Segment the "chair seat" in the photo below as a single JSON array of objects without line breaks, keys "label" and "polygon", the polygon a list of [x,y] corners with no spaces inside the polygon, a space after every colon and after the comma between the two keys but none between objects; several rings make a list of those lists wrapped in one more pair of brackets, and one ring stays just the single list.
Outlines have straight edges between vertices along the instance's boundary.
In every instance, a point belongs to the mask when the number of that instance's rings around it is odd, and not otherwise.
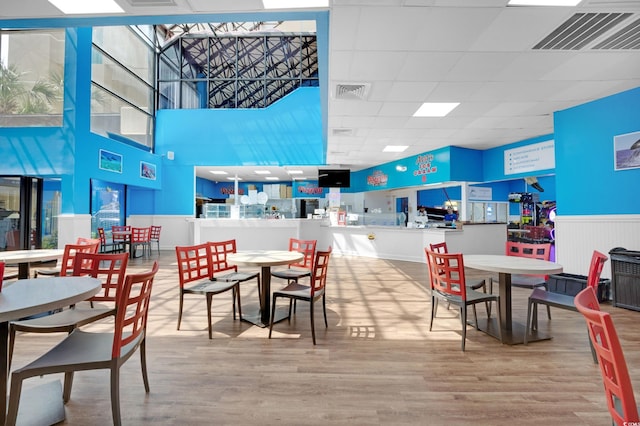
[{"label": "chair seat", "polygon": [[310,269],[298,268],[289,268],[287,269],[277,270],[272,272],[271,275],[278,278],[290,280],[288,279],[296,279],[312,275]]},{"label": "chair seat", "polygon": [[213,279],[215,281],[220,281],[224,282],[235,281],[244,282],[255,278],[259,276],[259,273],[232,272],[227,274],[215,275]]},{"label": "chair seat", "polygon": [[[30,377],[50,372],[65,371],[65,366],[77,371],[82,368],[76,367],[83,364],[87,365],[87,369],[95,369],[98,365],[112,363],[112,354],[114,333],[100,333],[86,332],[76,329],[57,345],[34,361],[14,372],[14,374],[20,374],[22,370],[30,370]],[[122,348],[121,357],[126,357],[138,344],[144,338],[144,334],[137,339]]]},{"label": "chair seat", "polygon": [[543,304],[554,307],[563,308],[563,309],[577,311],[574,302],[574,296],[564,294],[556,293],[548,291],[538,288],[539,289],[534,289],[532,293],[529,298],[529,303],[538,303]]},{"label": "chair seat", "polygon": [[546,287],[546,282],[543,277],[539,277],[519,274],[513,274],[511,280],[512,287],[516,287],[533,289],[537,287]]},{"label": "chair seat", "polygon": [[60,265],[55,267],[45,268],[41,268],[35,269],[34,273],[37,278],[37,275],[55,276],[59,276],[61,273],[61,269]]},{"label": "chair seat", "polygon": [[[466,292],[467,300],[467,305],[483,302],[494,301],[498,300],[499,296],[488,293],[479,292],[468,288]],[[437,294],[448,302],[458,305],[463,305],[463,302],[460,296],[455,295],[451,295],[436,291]]]},{"label": "chair seat", "polygon": [[202,294],[211,293],[220,293],[228,290],[232,288],[238,284],[238,281],[216,281],[206,280],[196,283],[195,285],[183,288],[183,292],[190,293]]},{"label": "chair seat", "polygon": [[92,308],[88,309],[80,308],[71,308],[46,316],[31,319],[12,322],[11,325],[18,331],[32,331],[36,329],[40,332],[57,332],[66,331],[116,314],[116,308]]},{"label": "chair seat", "polygon": [[[298,299],[311,300],[311,287],[307,285],[302,285],[294,281],[285,287],[275,292],[274,293],[274,297],[278,296],[285,297],[292,297]],[[315,297],[323,296],[324,289],[315,292]]]}]

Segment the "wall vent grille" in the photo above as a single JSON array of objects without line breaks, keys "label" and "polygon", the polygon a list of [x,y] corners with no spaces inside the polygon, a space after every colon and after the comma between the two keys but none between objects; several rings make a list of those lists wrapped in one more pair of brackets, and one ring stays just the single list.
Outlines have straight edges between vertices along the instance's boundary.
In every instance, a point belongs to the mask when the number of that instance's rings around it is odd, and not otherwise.
[{"label": "wall vent grille", "polygon": [[366,100],[368,97],[370,89],[370,83],[353,83],[351,84],[336,84],[335,97],[336,99],[355,100]]}]

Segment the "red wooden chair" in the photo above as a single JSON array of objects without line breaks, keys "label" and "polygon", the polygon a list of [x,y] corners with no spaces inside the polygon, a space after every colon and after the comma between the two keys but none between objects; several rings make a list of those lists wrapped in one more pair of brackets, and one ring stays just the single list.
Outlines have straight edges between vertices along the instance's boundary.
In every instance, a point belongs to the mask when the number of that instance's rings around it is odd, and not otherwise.
[{"label": "red wooden chair", "polygon": [[[124,282],[128,260],[128,255],[124,253],[117,254],[87,253],[80,252],[76,254],[76,260],[73,271],[73,276],[89,275],[102,281],[102,291],[89,299],[90,305],[89,309],[75,306],[52,314],[31,319],[11,322],[9,332],[9,366],[10,366],[15,342],[16,332],[47,333],[63,332],[70,333],[76,328],[105,318],[114,315],[117,301],[117,292]],[[99,308],[93,306],[94,302],[107,303]]]},{"label": "red wooden chair", "polygon": [[130,250],[130,257],[134,258],[137,251],[138,247],[142,246],[142,256],[149,254],[150,256],[150,239],[151,227],[131,227]]},{"label": "red wooden chair", "polygon": [[438,301],[442,300],[448,303],[459,307],[462,326],[462,351],[465,351],[467,319],[467,306],[474,306],[475,328],[479,330],[475,308],[476,303],[495,302],[498,310],[498,325],[499,337],[502,342],[502,329],[499,300],[499,296],[480,292],[468,288],[466,284],[464,265],[462,254],[438,253],[425,248],[427,259],[431,289],[431,317],[429,330],[432,330],[433,321],[436,316]]},{"label": "red wooden chair", "polygon": [[111,229],[112,231],[112,241],[114,244],[118,244],[122,245],[123,249],[129,244],[130,238],[130,234],[126,235],[121,235],[113,234],[116,232],[131,231],[131,225],[113,225]]},{"label": "red wooden chair", "polygon": [[[211,256],[210,262],[212,267],[212,271],[211,280],[231,282],[236,281],[242,283],[256,278],[259,297],[259,300],[262,301],[261,294],[260,272],[239,272],[237,265],[229,264],[227,257],[228,254],[237,252],[236,239],[217,242],[208,242],[210,250]],[[234,297],[234,313],[235,311],[235,299]]]},{"label": "red wooden chair", "polygon": [[[158,254],[160,254],[160,245],[159,245],[161,230],[162,226],[153,225],[151,226],[150,235],[150,243],[154,243],[155,242],[157,244]],[[151,251],[150,246],[149,249]]]},{"label": "red wooden chair", "polygon": [[[551,247],[551,243],[541,243],[543,244],[534,243],[507,241],[506,246],[506,256],[525,257],[548,261],[550,260]],[[511,279],[511,283],[512,287],[517,287],[529,289],[542,288],[547,289],[547,284],[548,276],[544,275],[536,275],[512,274]],[[547,314],[549,319],[551,319],[551,312],[549,307],[547,307]]]},{"label": "red wooden chair", "polygon": [[[538,323],[537,308],[540,304],[556,308],[573,311],[577,311],[574,301],[574,297],[569,295],[551,292],[541,288],[536,288],[529,297],[528,301],[527,318],[527,322],[524,339],[525,346],[528,340],[529,331],[537,330]],[[607,256],[595,250],[592,255],[586,286],[594,288],[597,291],[601,273],[605,263],[608,260]]]},{"label": "red wooden chair", "polygon": [[597,298],[596,287],[589,286],[575,296],[574,301],[575,307],[583,316],[587,324],[591,344],[595,352],[604,384],[607,406],[613,422],[617,425],[638,424],[640,419],[627,366],[619,339],[610,314],[605,312],[601,312]]},{"label": "red wooden chair", "polygon": [[236,297],[240,318],[242,318],[241,305],[239,287],[239,281],[212,281],[213,269],[211,262],[211,251],[208,243],[198,244],[200,245],[188,246],[176,246],[176,254],[178,265],[178,271],[180,291],[179,298],[179,308],[177,330],[181,329],[180,328],[183,309],[184,294],[198,294],[206,296],[207,307],[208,329],[209,339],[212,339],[211,305],[213,296],[230,290],[232,291],[234,303],[233,318],[236,319],[235,308]]},{"label": "red wooden chair", "polygon": [[119,372],[122,365],[140,348],[141,365],[145,391],[149,393],[149,387],[146,363],[146,333],[149,303],[154,277],[158,270],[158,263],[154,262],[153,268],[149,272],[127,275],[123,285],[117,292],[118,307],[115,317],[114,332],[102,333],[86,332],[77,328],[61,342],[49,351],[34,361],[12,373],[7,419],[6,424],[15,424],[18,412],[23,381],[27,378],[58,373],[65,373],[63,400],[65,404],[70,398],[74,371],[105,369],[110,370],[112,420],[114,425],[121,425],[119,397]]},{"label": "red wooden chair", "polygon": [[[296,251],[303,254],[304,258],[300,262],[291,264],[285,269],[283,269],[272,271],[271,276],[287,280],[288,283],[295,282],[302,278],[311,276],[316,250],[317,240],[305,240],[290,238],[289,241],[289,251]],[[292,299],[294,306],[294,313],[295,311],[295,300]]]},{"label": "red wooden chair", "polygon": [[97,229],[100,242],[100,247],[99,251],[102,253],[124,252],[124,247],[122,243],[117,243],[112,241],[110,242],[107,241],[105,232],[103,227],[98,227]]},{"label": "red wooden chair", "polygon": [[310,285],[302,285],[295,281],[291,281],[287,286],[280,290],[274,292],[273,296],[269,334],[269,339],[271,337],[276,309],[276,303],[278,298],[287,298],[290,300],[288,318],[290,323],[291,315],[291,300],[310,302],[310,318],[313,344],[316,344],[314,317],[314,305],[317,300],[322,299],[325,327],[328,327],[326,311],[326,283],[330,256],[332,249],[330,246],[327,251],[317,251],[313,265],[313,270],[310,281]]},{"label": "red wooden chair", "polygon": [[55,276],[67,276],[72,274],[75,263],[75,258],[77,253],[97,253],[100,243],[98,239],[89,243],[87,239],[79,238],[77,244],[69,244],[65,245],[62,260],[58,262],[56,266],[51,268],[39,268],[34,271],[34,277],[38,278],[38,275]]}]

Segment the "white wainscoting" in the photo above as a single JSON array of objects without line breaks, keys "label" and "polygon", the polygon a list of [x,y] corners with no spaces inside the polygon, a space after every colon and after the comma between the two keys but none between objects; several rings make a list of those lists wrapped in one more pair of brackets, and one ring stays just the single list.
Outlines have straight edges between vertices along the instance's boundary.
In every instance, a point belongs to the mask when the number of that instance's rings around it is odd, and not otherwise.
[{"label": "white wainscoting", "polygon": [[[192,224],[187,221],[194,216],[160,215],[132,215],[127,220],[127,224],[136,227],[147,227],[153,225],[162,226],[160,237],[160,250],[175,250],[175,246],[187,246],[193,244],[193,231],[191,226]],[[152,248],[155,249],[155,243]]]},{"label": "white wainscoting", "polygon": [[[613,247],[623,247],[630,250],[640,251],[640,215],[599,215],[597,216],[557,216],[555,220],[556,252],[556,261],[562,265],[565,273],[587,275],[590,261],[593,250],[597,250],[607,255]],[[611,277],[610,261],[605,264],[602,277],[607,278]]]}]

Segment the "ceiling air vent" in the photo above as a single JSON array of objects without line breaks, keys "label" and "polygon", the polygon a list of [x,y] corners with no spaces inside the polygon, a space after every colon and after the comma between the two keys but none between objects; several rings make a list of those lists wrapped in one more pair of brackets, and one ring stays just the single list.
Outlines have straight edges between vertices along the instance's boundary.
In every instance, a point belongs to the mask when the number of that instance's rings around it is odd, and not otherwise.
[{"label": "ceiling air vent", "polygon": [[618,31],[593,47],[593,49],[618,49],[627,50],[640,49],[640,17],[633,22],[633,23]]},{"label": "ceiling air vent", "polygon": [[576,13],[540,42],[535,45],[533,49],[547,50],[578,50],[594,40],[601,35],[631,16],[633,13]]},{"label": "ceiling air vent", "polygon": [[336,84],[335,99],[356,100],[366,100],[368,96],[370,88],[370,83],[354,83],[350,84]]},{"label": "ceiling air vent", "polygon": [[332,131],[332,135],[335,136],[353,136],[353,129],[349,128],[334,128]]},{"label": "ceiling air vent", "polygon": [[176,6],[175,0],[126,0],[130,5],[134,7],[163,7]]}]

